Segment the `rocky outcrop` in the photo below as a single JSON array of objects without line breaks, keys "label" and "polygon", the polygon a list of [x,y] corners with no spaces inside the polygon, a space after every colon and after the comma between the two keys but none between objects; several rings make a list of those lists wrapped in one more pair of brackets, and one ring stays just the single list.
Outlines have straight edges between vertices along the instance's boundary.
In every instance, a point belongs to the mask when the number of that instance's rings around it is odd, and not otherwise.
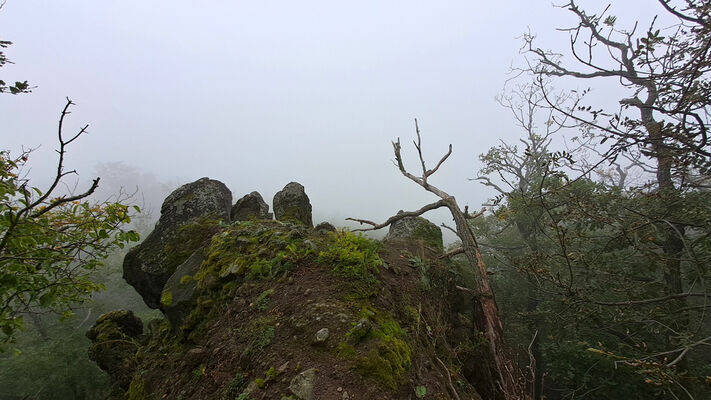
[{"label": "rocky outcrop", "polygon": [[296,221],[304,224],[309,227],[313,227],[312,216],[312,207],[309,198],[306,194],[303,186],[296,182],[290,182],[280,191],[276,193],[273,199],[273,203],[275,218],[282,221]]},{"label": "rocky outcrop", "polygon": [[92,341],[88,354],[90,359],[95,362],[102,370],[106,371],[119,388],[126,390],[130,384],[135,367],[134,362],[138,341],[143,332],[143,325],[141,320],[130,311],[124,310],[118,310],[101,315],[85,335]]},{"label": "rocky outcrop", "polygon": [[251,218],[258,219],[272,219],[273,215],[269,213],[269,207],[265,202],[262,197],[256,190],[239,199],[232,207],[231,212],[231,221],[245,221]]},{"label": "rocky outcrop", "polygon": [[[471,344],[479,337],[469,319],[474,312],[470,296],[454,289],[450,266],[441,256],[442,237],[440,229],[422,218],[408,218],[392,227],[386,244],[323,223],[312,229],[311,205],[302,185],[292,182],[274,196],[274,211],[280,221],[250,217],[268,210],[256,191],[235,204],[235,220],[246,215],[249,221],[230,221],[229,191],[219,182],[204,179],[176,190],[164,203],[160,222],[145,242],[126,256],[124,274],[149,304],[160,309],[167,318],[148,322],[145,335],[140,320],[125,310],[102,316],[87,335],[92,339],[91,358],[112,376],[115,383],[110,400],[156,398],[195,400],[210,399],[335,399],[344,400],[382,398],[412,400],[414,388],[432,398],[449,398],[450,376],[438,367],[446,360],[445,372],[454,371],[460,398],[481,399],[477,390],[495,387],[486,361]],[[463,348],[456,358],[448,358],[447,348]],[[417,254],[423,267],[411,268],[413,254]],[[452,318],[462,315],[463,324]]]},{"label": "rocky outcrop", "polygon": [[[405,217],[395,222],[390,225],[388,233],[383,240],[401,239],[399,240],[421,240],[426,245],[441,250],[443,249],[443,242],[441,229],[436,225],[424,218],[419,217]],[[401,210],[398,214],[402,212]]]},{"label": "rocky outcrop", "polygon": [[177,268],[181,264],[211,237],[219,220],[230,221],[231,191],[220,181],[203,178],[182,186],[168,196],[161,207],[161,216],[155,228],[142,243],[130,250],[123,261],[124,279],[137,290],[149,307],[157,309],[160,305],[160,298],[164,285]]}]

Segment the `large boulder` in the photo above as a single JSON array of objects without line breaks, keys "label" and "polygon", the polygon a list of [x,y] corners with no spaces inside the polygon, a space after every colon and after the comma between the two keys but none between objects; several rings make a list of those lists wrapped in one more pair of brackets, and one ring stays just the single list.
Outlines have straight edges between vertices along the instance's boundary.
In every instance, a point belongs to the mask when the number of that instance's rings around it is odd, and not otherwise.
[{"label": "large boulder", "polygon": [[[438,226],[424,218],[419,217],[406,217],[396,221],[390,225],[388,233],[383,240],[401,239],[399,240],[417,240],[421,241],[426,245],[441,250],[443,249],[443,242],[441,229]],[[401,210],[398,214],[402,213]]]},{"label": "large boulder", "polygon": [[304,187],[300,184],[296,182],[290,182],[280,191],[276,193],[273,199],[273,205],[275,218],[282,221],[294,221],[302,223],[309,227],[313,227],[312,216],[312,207],[309,199],[305,192]]},{"label": "large boulder", "polygon": [[131,381],[135,367],[135,356],[139,339],[143,332],[143,325],[141,320],[130,311],[124,310],[118,310],[101,315],[85,335],[92,341],[88,354],[90,360],[95,361],[100,368],[108,373],[114,383],[123,390],[127,389]]},{"label": "large boulder", "polygon": [[177,267],[208,241],[217,232],[219,220],[229,221],[232,196],[230,190],[221,182],[204,177],[194,182],[181,186],[168,196],[161,207],[161,216],[155,228],[142,243],[130,250],[125,257],[123,267],[123,277],[142,296],[145,303],[152,308],[159,308],[161,294],[165,284]]},{"label": "large boulder", "polygon": [[231,221],[246,221],[251,218],[262,219],[272,219],[272,216],[269,212],[269,206],[265,202],[262,197],[256,190],[244,196],[233,205],[231,211]]}]

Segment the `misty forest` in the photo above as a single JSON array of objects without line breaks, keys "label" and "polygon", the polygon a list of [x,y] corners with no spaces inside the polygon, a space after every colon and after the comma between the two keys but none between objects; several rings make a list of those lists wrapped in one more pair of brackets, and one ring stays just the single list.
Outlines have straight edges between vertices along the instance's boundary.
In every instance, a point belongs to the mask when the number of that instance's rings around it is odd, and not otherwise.
[{"label": "misty forest", "polygon": [[[480,6],[493,14],[475,16],[447,10],[447,2],[424,6],[416,2],[398,21],[377,18],[410,7],[322,5],[317,17],[299,22],[311,4],[282,10],[242,8],[234,16],[209,3],[181,14],[184,1],[168,6],[176,31],[166,30],[155,15],[116,25],[120,38],[113,41],[100,22],[69,40],[72,25],[107,20],[133,6],[66,3],[60,7],[92,7],[83,14],[55,9],[36,15],[37,25],[23,25],[30,7],[56,7],[48,2],[9,0],[0,3],[0,138],[0,400],[51,399],[216,399],[220,400],[515,399],[711,399],[711,177],[711,3],[705,0],[568,1],[560,4],[527,5],[508,14],[504,5]],[[228,68],[206,55],[215,45],[199,32],[211,32],[232,44],[218,51]],[[475,17],[488,38],[474,35],[462,21]],[[53,31],[44,14],[66,22],[67,32]],[[182,58],[169,59],[168,41],[186,49]],[[154,34],[139,39],[132,31],[155,23]],[[97,68],[103,56],[118,70],[86,72]],[[76,57],[72,47],[86,45],[97,51]],[[223,124],[229,132],[219,144],[211,141]],[[447,52],[456,45],[472,46],[471,54]],[[141,70],[146,80],[126,79]],[[134,40],[135,53],[120,46]],[[374,60],[359,59],[372,50]]]}]

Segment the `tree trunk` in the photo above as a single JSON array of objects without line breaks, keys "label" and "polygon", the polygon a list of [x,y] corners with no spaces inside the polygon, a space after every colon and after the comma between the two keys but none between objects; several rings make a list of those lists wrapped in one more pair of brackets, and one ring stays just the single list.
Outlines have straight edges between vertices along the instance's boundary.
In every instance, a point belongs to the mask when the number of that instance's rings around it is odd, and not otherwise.
[{"label": "tree trunk", "polygon": [[502,325],[493,294],[489,282],[486,265],[481,255],[476,240],[466,217],[457,204],[455,198],[451,196],[445,200],[455,222],[457,232],[462,242],[463,251],[468,263],[478,269],[477,280],[477,294],[475,301],[479,304],[483,314],[484,326],[476,326],[480,331],[484,332],[489,342],[490,352],[496,366],[502,391],[506,399],[517,400],[528,398],[517,375],[518,367],[510,358],[505,350]]}]

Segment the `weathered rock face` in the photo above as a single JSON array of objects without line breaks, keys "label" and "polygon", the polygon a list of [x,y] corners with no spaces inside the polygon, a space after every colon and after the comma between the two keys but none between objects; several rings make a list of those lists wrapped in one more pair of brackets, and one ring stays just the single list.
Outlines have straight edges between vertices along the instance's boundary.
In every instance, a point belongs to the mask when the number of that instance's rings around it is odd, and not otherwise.
[{"label": "weathered rock face", "polygon": [[161,293],[165,284],[177,267],[181,264],[210,238],[216,231],[216,225],[219,220],[229,221],[232,196],[230,190],[221,182],[204,177],[194,182],[181,186],[168,196],[161,207],[161,216],[155,228],[142,243],[129,251],[124,260],[124,279],[137,290],[149,307],[159,309]]},{"label": "weathered rock face", "polygon": [[284,221],[297,221],[303,223],[309,227],[313,227],[312,216],[312,207],[309,199],[305,192],[304,187],[300,184],[296,182],[291,182],[284,187],[281,191],[276,193],[273,199],[274,212],[276,219]]},{"label": "weathered rock face", "polygon": [[231,221],[245,221],[251,218],[262,219],[273,219],[269,212],[269,207],[258,192],[254,191],[240,199],[232,206],[231,213]]},{"label": "weathered rock face", "polygon": [[124,310],[118,310],[101,315],[86,335],[92,342],[88,354],[90,359],[96,362],[99,367],[108,373],[117,385],[124,390],[127,389],[132,379],[136,349],[135,341],[143,334],[143,325],[141,320],[130,311]]},{"label": "weathered rock face", "polygon": [[199,270],[204,259],[203,248],[192,254],[187,260],[177,267],[175,271],[168,280],[165,285],[161,295],[161,309],[173,327],[178,327],[190,312],[193,306],[194,295],[197,284],[193,277]]},{"label": "weathered rock face", "polygon": [[[426,219],[421,217],[406,217],[395,222],[390,225],[389,231],[384,240],[398,239],[407,240],[421,240],[426,245],[442,250],[443,246],[442,232],[440,228]],[[398,214],[402,212],[401,210]]]}]

